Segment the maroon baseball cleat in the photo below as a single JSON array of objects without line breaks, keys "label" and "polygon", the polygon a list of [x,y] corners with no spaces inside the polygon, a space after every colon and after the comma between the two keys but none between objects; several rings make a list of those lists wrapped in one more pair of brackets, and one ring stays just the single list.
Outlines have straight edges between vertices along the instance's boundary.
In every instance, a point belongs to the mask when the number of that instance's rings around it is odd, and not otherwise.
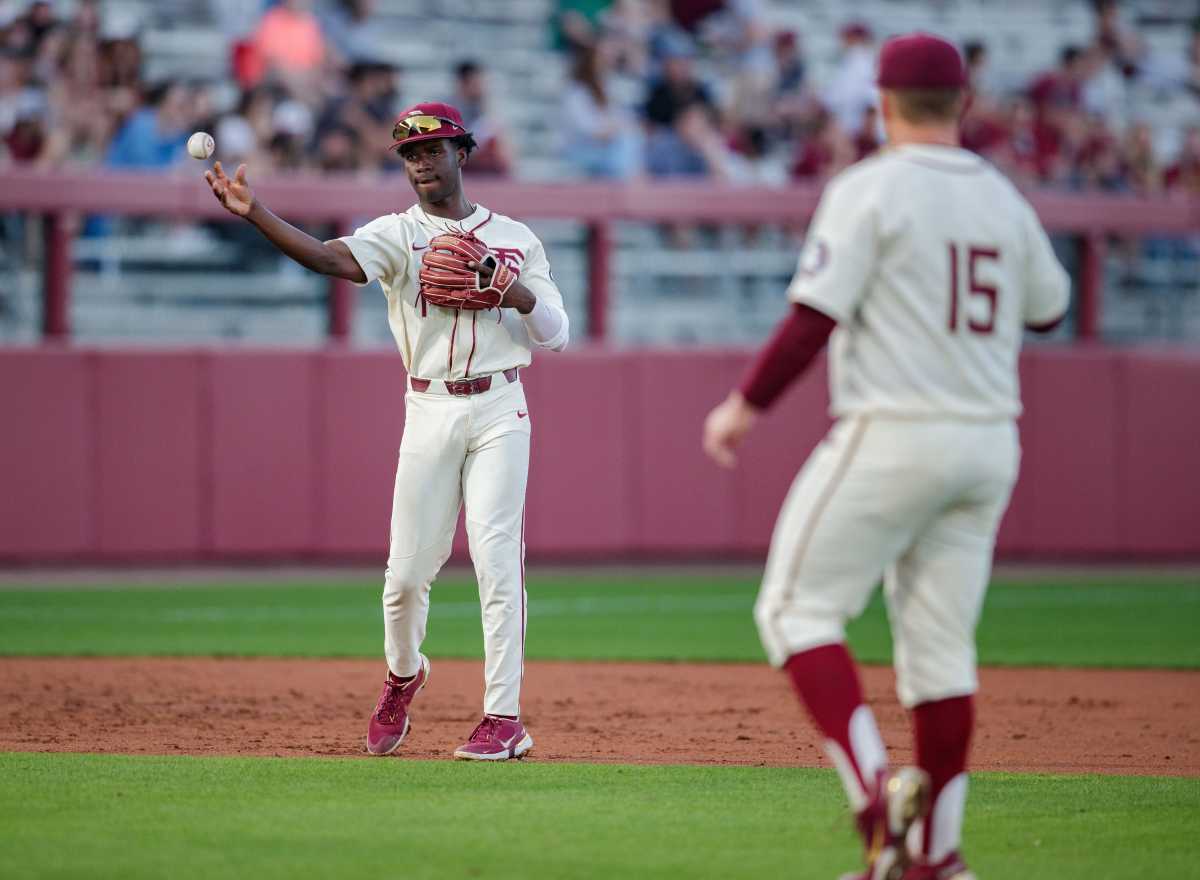
[{"label": "maroon baseball cleat", "polygon": [[922,863],[914,864],[904,873],[903,880],[976,880],[974,873],[969,869],[958,852],[954,852],[935,864]]},{"label": "maroon baseball cleat", "polygon": [[427,657],[420,655],[420,666],[416,676],[406,681],[400,681],[389,671],[385,680],[385,686],[370,720],[367,738],[367,751],[371,754],[381,756],[391,754],[400,746],[410,729],[409,707],[414,697],[428,682],[431,665]]},{"label": "maroon baseball cleat", "polygon": [[533,740],[519,720],[489,715],[485,715],[466,743],[454,751],[454,758],[470,760],[506,760],[512,758],[522,758],[533,746]]},{"label": "maroon baseball cleat", "polygon": [[857,816],[857,825],[866,845],[866,861],[868,866],[865,873],[844,875],[842,880],[911,880],[909,873],[911,862],[905,841],[909,828],[926,813],[929,807],[930,783],[928,775],[917,767],[903,767],[891,772],[881,773],[868,804]]}]

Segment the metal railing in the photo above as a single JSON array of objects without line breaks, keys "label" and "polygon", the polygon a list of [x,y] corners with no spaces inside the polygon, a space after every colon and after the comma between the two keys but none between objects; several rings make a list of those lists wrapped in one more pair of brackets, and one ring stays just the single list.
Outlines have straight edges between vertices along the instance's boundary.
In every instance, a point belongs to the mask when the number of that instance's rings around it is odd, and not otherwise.
[{"label": "metal railing", "polygon": [[[742,188],[704,182],[643,184],[623,186],[592,183],[551,184],[469,181],[470,198],[518,219],[571,219],[587,225],[588,330],[591,340],[600,341],[608,336],[614,244],[612,226],[617,221],[708,224],[808,224],[821,193],[817,186],[782,189]],[[0,173],[0,211],[32,213],[43,218],[44,242],[42,333],[44,339],[65,339],[71,335],[70,302],[73,239],[80,217],[90,214],[148,216],[177,220],[237,220],[216,203],[198,173],[189,176],[120,172],[48,172],[10,170]],[[1098,337],[1107,240],[1111,236],[1182,235],[1200,233],[1200,199],[1081,194],[1039,191],[1028,195],[1048,231],[1075,236],[1079,250],[1078,304],[1075,335],[1082,340]],[[333,223],[336,236],[350,233],[355,222],[406,209],[415,199],[402,177],[374,179],[296,176],[253,181],[257,196],[276,213],[292,221]],[[349,281],[331,280],[326,312],[330,340],[341,342],[349,337],[356,292]]]}]

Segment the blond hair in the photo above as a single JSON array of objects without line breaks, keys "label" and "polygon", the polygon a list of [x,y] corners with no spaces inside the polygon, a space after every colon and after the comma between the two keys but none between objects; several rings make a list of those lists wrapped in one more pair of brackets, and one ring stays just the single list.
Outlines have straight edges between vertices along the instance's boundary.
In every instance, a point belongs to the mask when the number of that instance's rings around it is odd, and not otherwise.
[{"label": "blond hair", "polygon": [[956,122],[961,114],[965,98],[964,90],[957,88],[914,88],[888,90],[896,112],[904,121],[913,124]]}]

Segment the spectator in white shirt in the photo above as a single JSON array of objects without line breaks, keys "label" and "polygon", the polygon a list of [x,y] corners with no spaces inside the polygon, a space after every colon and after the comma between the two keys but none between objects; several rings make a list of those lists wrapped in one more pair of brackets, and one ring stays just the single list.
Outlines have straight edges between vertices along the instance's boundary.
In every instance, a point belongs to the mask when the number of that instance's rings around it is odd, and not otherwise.
[{"label": "spectator in white shirt", "polygon": [[563,99],[562,114],[566,158],[576,172],[586,177],[628,180],[641,173],[641,127],[635,116],[615,100],[609,90],[610,59],[607,44],[602,42],[595,46],[577,50],[570,81]]},{"label": "spectator in white shirt", "polygon": [[843,131],[853,132],[861,129],[864,113],[875,104],[877,95],[875,81],[876,54],[872,32],[866,24],[856,22],[846,25],[841,32],[842,52],[837,68],[823,94],[823,102],[832,114]]}]

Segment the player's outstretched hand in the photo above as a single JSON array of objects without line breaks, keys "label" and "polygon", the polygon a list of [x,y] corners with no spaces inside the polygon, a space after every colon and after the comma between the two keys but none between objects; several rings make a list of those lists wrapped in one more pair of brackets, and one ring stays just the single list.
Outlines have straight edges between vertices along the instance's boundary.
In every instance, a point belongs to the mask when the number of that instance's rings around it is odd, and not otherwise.
[{"label": "player's outstretched hand", "polygon": [[240,165],[232,179],[226,175],[219,161],[216,161],[212,170],[205,172],[205,179],[218,201],[233,214],[244,217],[248,215],[254,203],[254,195],[246,180],[246,164]]},{"label": "player's outstretched hand", "polygon": [[703,446],[706,453],[719,465],[731,468],[736,465],[736,449],[744,437],[752,428],[757,418],[757,412],[742,396],[739,392],[734,391],[721,403],[710,412],[705,421],[703,431]]}]

